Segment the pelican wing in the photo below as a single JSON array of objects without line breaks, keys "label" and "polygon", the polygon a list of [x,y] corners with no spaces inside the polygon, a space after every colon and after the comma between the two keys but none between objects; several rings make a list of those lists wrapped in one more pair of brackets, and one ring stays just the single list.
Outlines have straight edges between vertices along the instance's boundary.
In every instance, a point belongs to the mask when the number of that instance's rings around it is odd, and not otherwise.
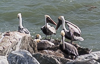
[{"label": "pelican wing", "polygon": [[23,30],[26,34],[30,34],[29,30],[25,28],[23,28]]},{"label": "pelican wing", "polygon": [[28,29],[24,28],[20,28],[20,26],[18,26],[18,32],[28,34],[30,35],[30,31],[29,33]]},{"label": "pelican wing", "polygon": [[75,35],[76,36],[80,36],[80,32],[74,27],[72,25],[68,24],[69,28],[69,29],[71,36]]},{"label": "pelican wing", "polygon": [[69,27],[73,28],[73,29],[75,32],[80,34],[81,32],[80,28],[74,24],[68,21],[65,21]]},{"label": "pelican wing", "polygon": [[[73,28],[69,27],[69,30],[72,37],[73,35],[74,39],[81,41],[85,40],[79,35],[81,34],[74,32]],[[75,35],[75,36],[74,37],[74,35]]]},{"label": "pelican wing", "polygon": [[49,27],[49,30],[53,32],[54,33],[56,33],[56,31],[54,27]]},{"label": "pelican wing", "polygon": [[69,29],[71,36],[73,36],[74,32],[74,31],[70,26]]},{"label": "pelican wing", "polygon": [[53,27],[49,25],[48,24],[48,29],[53,33],[55,34],[56,33],[56,29]]},{"label": "pelican wing", "polygon": [[76,56],[78,56],[79,55],[77,50],[76,47],[71,44],[66,42],[65,45],[67,51],[72,54]]},{"label": "pelican wing", "polygon": [[51,47],[54,46],[54,43],[51,42],[47,40],[42,40],[38,43],[37,44],[37,48],[40,49],[46,49]]}]

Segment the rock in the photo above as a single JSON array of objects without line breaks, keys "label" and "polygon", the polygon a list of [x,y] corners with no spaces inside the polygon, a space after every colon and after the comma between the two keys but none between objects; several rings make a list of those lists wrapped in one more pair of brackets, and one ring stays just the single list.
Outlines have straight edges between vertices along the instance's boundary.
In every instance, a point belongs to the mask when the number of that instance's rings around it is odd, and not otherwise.
[{"label": "rock", "polygon": [[37,43],[33,41],[32,37],[24,36],[21,41],[20,49],[23,49],[29,51],[31,53],[37,52]]},{"label": "rock", "polygon": [[77,56],[79,57],[74,60],[68,62],[65,64],[100,64],[100,51],[96,51],[98,52],[92,52],[89,54],[84,54],[86,55]]},{"label": "rock", "polygon": [[21,50],[19,51],[13,51],[9,54],[7,58],[9,63],[10,64],[41,64],[33,57],[31,56],[33,55],[29,54],[31,53],[25,50]]},{"label": "rock", "polygon": [[[25,34],[14,31],[15,32],[7,32],[0,34],[0,55],[8,55],[7,60],[8,58],[9,63],[12,64],[16,63],[18,64],[22,63],[23,64],[28,63],[26,64],[31,64],[35,62],[35,64],[39,64],[40,61],[40,64],[94,64],[92,63],[97,64],[99,64],[100,62],[100,51],[96,52],[92,52],[91,54],[91,50],[90,50],[87,48],[83,48],[77,44],[73,43],[73,44],[78,50],[80,56],[77,56],[79,57],[73,60],[67,58],[69,58],[69,55],[61,51],[59,47],[60,42],[61,41],[52,39],[51,42],[52,42],[56,45],[50,48],[45,49],[47,50],[37,50],[37,42],[34,41],[30,35]],[[7,63],[6,57],[4,56],[2,60],[2,56],[0,62],[3,63],[5,59],[5,63],[3,64]],[[33,54],[33,58],[32,56],[31,54]],[[38,59],[39,62],[37,62]],[[33,61],[34,59],[35,61]],[[21,49],[23,50],[20,50]],[[25,51],[26,50],[28,51]]]},{"label": "rock", "polygon": [[7,57],[5,56],[0,56],[0,64],[8,64]]},{"label": "rock", "polygon": [[41,63],[39,64],[64,64],[69,61],[71,60],[68,59],[59,57],[48,55],[44,54],[46,55],[39,53],[34,53],[33,56],[34,57]]},{"label": "rock", "polygon": [[78,49],[79,56],[80,55],[82,55],[91,53],[92,50],[91,50],[87,48],[81,47],[76,48]]},{"label": "rock", "polygon": [[51,50],[42,50],[38,52],[41,53],[45,55],[49,55],[53,56],[60,57],[64,58],[63,52],[62,54],[60,50],[55,51]]},{"label": "rock", "polygon": [[39,53],[34,53],[33,56],[34,57],[41,63],[39,64],[100,64],[100,51],[95,51],[97,52],[92,52],[89,54],[81,55],[77,57],[77,58],[73,60],[62,57],[59,57],[45,54]]},{"label": "rock", "polygon": [[[36,47],[36,43],[34,43],[32,37],[30,35],[22,33],[20,33],[16,31],[12,32],[6,32],[1,34],[0,37],[1,37],[0,40],[0,55],[6,55],[12,51],[17,50],[16,47],[20,49],[20,48],[23,49],[27,50],[32,53],[36,52],[37,51]],[[15,46],[19,43],[20,42],[19,48],[18,46]]]}]

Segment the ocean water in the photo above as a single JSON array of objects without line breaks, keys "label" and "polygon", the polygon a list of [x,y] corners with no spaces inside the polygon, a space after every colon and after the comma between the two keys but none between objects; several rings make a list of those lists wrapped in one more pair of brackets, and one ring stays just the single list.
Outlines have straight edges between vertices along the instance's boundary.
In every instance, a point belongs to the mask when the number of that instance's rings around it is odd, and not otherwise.
[{"label": "ocean water", "polygon": [[[10,31],[14,31],[18,29],[19,19],[18,21],[17,15],[19,12],[22,13],[23,22],[23,26],[28,29],[31,33],[31,34],[33,37],[37,34],[41,34],[44,39],[45,35],[42,32],[40,28],[44,25],[45,21],[44,23],[44,15],[46,14],[50,15],[53,20],[57,23],[58,21],[58,17],[63,15],[65,18],[67,20],[77,25],[81,30],[82,31],[81,35],[85,40],[81,42],[79,41],[74,42],[77,43],[81,46],[84,47],[88,47],[89,49],[93,49],[93,51],[97,51],[100,50],[100,0],[1,0],[0,3],[0,32]],[[52,38],[57,39],[61,39],[60,32],[62,28],[61,26],[58,30],[56,35],[55,36],[54,34]],[[52,25],[55,27],[57,26]]]}]

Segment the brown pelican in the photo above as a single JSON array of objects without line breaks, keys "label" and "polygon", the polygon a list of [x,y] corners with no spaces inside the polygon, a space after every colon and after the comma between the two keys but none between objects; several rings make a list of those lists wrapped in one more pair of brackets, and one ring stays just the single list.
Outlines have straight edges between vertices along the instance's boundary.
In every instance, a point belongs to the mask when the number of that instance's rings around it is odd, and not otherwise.
[{"label": "brown pelican", "polygon": [[48,24],[49,23],[53,23],[51,24],[57,25],[51,18],[49,15],[45,15],[45,25],[41,27],[42,32],[46,35],[47,38],[47,35],[51,35],[50,38],[51,40],[52,34],[56,34],[56,29]]},{"label": "brown pelican", "polygon": [[36,42],[37,42],[37,48],[38,50],[42,50],[50,48],[55,45],[54,44],[54,43],[51,42],[47,40],[41,40],[41,35],[37,34],[36,37],[37,38],[33,40]]},{"label": "brown pelican", "polygon": [[78,52],[78,51],[75,46],[74,46],[71,44],[64,41],[65,39],[65,33],[63,29],[61,32],[61,37],[62,37],[60,46],[61,50],[70,55],[75,56],[75,58],[79,55]]},{"label": "brown pelican", "polygon": [[17,15],[19,20],[18,32],[28,34],[30,35],[30,31],[29,33],[28,29],[24,28],[22,24],[22,17],[21,13],[17,13],[19,14]]},{"label": "brown pelican", "polygon": [[[70,22],[65,20],[64,17],[65,16],[60,16],[58,19],[58,23],[56,29],[57,30],[62,23],[62,27],[65,33],[65,38],[72,40],[71,41],[72,44],[72,41],[77,41],[77,40],[81,41],[85,40],[80,36],[81,32],[81,29],[80,31],[79,27],[74,24]],[[66,29],[65,24],[66,23],[67,23],[69,30]]]}]

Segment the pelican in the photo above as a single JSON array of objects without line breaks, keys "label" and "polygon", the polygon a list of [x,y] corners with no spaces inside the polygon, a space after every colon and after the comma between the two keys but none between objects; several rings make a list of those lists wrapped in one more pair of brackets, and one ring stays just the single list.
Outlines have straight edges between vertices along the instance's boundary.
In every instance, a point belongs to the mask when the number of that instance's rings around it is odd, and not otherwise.
[{"label": "pelican", "polygon": [[42,50],[50,48],[55,45],[54,44],[54,43],[51,42],[47,40],[41,40],[41,35],[39,34],[37,34],[35,39],[34,40],[36,43],[37,41],[37,48],[38,50]]},{"label": "pelican", "polygon": [[24,28],[22,24],[22,17],[21,13],[17,13],[19,14],[17,15],[19,20],[18,32],[28,34],[30,35],[30,31],[29,33],[28,29]]},{"label": "pelican", "polygon": [[48,24],[49,23],[56,25],[57,25],[51,18],[49,15],[45,15],[45,25],[41,27],[42,32],[46,35],[46,39],[47,37],[47,35],[51,35],[50,38],[51,40],[52,34],[56,34],[56,29]]},{"label": "pelican", "polygon": [[[64,17],[65,16],[60,16],[58,19],[58,23],[56,29],[57,30],[62,23],[62,27],[65,33],[65,38],[69,39],[69,41],[70,39],[72,44],[72,41],[78,41],[76,40],[81,41],[85,40],[81,37],[81,31],[78,26],[77,26],[74,24],[70,22],[65,20]],[[65,24],[66,22],[68,26],[68,28],[69,30],[66,29]]]},{"label": "pelican", "polygon": [[75,59],[78,55],[79,57],[78,50],[76,48],[76,47],[69,43],[65,42],[65,33],[63,29],[61,32],[61,37],[62,37],[60,45],[60,48],[66,53],[70,55],[75,56]]}]

